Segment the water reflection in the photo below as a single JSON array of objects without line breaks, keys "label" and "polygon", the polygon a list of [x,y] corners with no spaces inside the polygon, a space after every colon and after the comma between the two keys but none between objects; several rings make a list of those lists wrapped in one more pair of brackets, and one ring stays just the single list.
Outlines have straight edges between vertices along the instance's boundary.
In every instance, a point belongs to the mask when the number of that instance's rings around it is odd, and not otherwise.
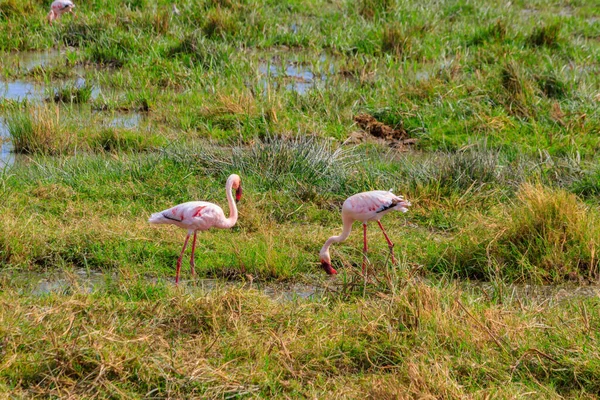
[{"label": "water reflection", "polygon": [[[276,57],[269,62],[262,62],[259,64],[258,71],[262,76],[277,78],[282,78],[286,82],[285,88],[300,94],[305,94],[319,82],[325,82],[328,75],[334,74],[334,66],[332,61],[325,55],[321,55],[316,66],[306,64],[297,60],[282,62]],[[262,79],[263,83],[266,89],[269,83],[267,79]],[[276,82],[273,86],[277,86]]]},{"label": "water reflection", "polygon": [[4,99],[20,101],[27,99],[36,100],[40,101],[44,99],[44,85],[19,80],[11,82],[6,82],[0,81],[0,99]]},{"label": "water reflection", "polygon": [[8,141],[9,135],[8,128],[4,119],[5,118],[0,118],[0,169],[3,169],[7,166],[14,164],[15,156],[12,152],[12,146],[9,140]]},{"label": "water reflection", "polygon": [[139,125],[143,118],[142,114],[135,112],[125,114],[118,114],[114,116],[110,119],[106,125],[110,127],[131,129],[135,128]]},{"label": "water reflection", "polygon": [[66,53],[61,53],[59,50],[53,49],[42,51],[21,52],[7,53],[2,55],[1,65],[7,67],[17,70],[24,71],[28,71],[37,67],[44,67],[51,64],[62,56],[66,55]]}]

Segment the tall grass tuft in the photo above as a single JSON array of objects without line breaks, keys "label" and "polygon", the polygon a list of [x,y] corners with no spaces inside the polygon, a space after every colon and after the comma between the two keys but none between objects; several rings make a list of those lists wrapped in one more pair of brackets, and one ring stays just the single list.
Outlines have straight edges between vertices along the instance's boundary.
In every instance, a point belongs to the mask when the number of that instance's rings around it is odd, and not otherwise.
[{"label": "tall grass tuft", "polygon": [[163,35],[169,31],[171,18],[171,13],[167,10],[162,10],[155,13],[152,18],[152,27],[154,32],[158,34]]},{"label": "tall grass tuft", "polygon": [[[395,0],[358,0],[356,6],[358,10],[359,15],[367,19],[373,19],[376,17],[380,17],[384,15],[388,12],[392,10],[395,5]],[[356,7],[353,4],[352,7]]]},{"label": "tall grass tuft", "polygon": [[573,194],[561,189],[555,189],[536,184],[525,183],[521,187],[513,203],[509,203],[488,221],[480,217],[453,242],[442,257],[444,267],[455,271],[460,275],[481,279],[494,279],[500,277],[513,281],[558,282],[571,279],[583,279],[595,280],[599,278],[599,263],[596,255],[600,233],[600,218],[597,212],[587,207]]},{"label": "tall grass tuft", "polygon": [[97,151],[99,150],[113,153],[118,152],[141,152],[148,151],[163,144],[159,137],[143,135],[139,133],[128,129],[105,128],[89,139],[91,149]]},{"label": "tall grass tuft", "polygon": [[402,26],[395,24],[385,27],[383,32],[381,48],[383,52],[393,54],[399,57],[405,57],[411,52],[412,46],[411,37],[405,31]]},{"label": "tall grass tuft", "polygon": [[168,54],[171,56],[186,56],[193,64],[200,64],[202,67],[207,69],[217,67],[223,64],[226,58],[226,53],[223,47],[219,44],[206,39],[200,34],[196,32],[187,35],[177,44],[168,50]]},{"label": "tall grass tuft", "polygon": [[12,113],[7,117],[6,122],[15,152],[30,154],[35,154],[54,155],[62,153],[65,149],[69,148],[71,143],[70,136],[64,129],[60,121],[59,108],[55,106],[40,105],[27,108],[24,112],[16,111]]},{"label": "tall grass tuft", "polygon": [[233,36],[237,29],[234,17],[227,9],[221,9],[220,7],[210,10],[206,16],[205,22],[202,28],[203,33],[209,38],[214,39],[219,37],[223,38],[229,35]]},{"label": "tall grass tuft", "polygon": [[510,61],[510,62],[505,63],[501,70],[500,75],[501,86],[504,90],[504,102],[509,112],[521,116],[529,116],[532,112],[531,107],[528,106],[532,91],[530,82],[525,77],[525,76],[519,67],[515,62]]},{"label": "tall grass tuft", "polygon": [[571,186],[571,190],[575,193],[583,197],[593,199],[600,200],[600,166],[596,165],[595,169],[585,172],[584,176],[580,179],[573,182]]},{"label": "tall grass tuft", "polygon": [[484,28],[477,31],[469,41],[469,45],[481,45],[488,42],[501,41],[505,39],[507,32],[506,24],[501,20],[497,20],[496,22]]},{"label": "tall grass tuft", "polygon": [[556,99],[560,99],[565,98],[568,94],[568,87],[566,83],[562,81],[556,73],[551,72],[536,77],[536,81],[539,88],[547,97]]},{"label": "tall grass tuft", "polygon": [[94,43],[100,39],[100,33],[106,30],[108,27],[100,22],[97,22],[90,24],[86,22],[72,22],[68,24],[62,24],[60,30],[56,31],[56,41],[62,41],[66,46],[81,47],[88,46],[93,43]]},{"label": "tall grass tuft", "polygon": [[548,47],[553,48],[558,47],[560,39],[560,32],[561,26],[557,23],[553,24],[540,26],[535,28],[533,32],[528,36],[526,40],[529,45],[535,47]]},{"label": "tall grass tuft", "polygon": [[576,196],[565,191],[553,189],[539,185],[525,184],[518,193],[516,207],[511,209],[508,230],[498,239],[495,251],[499,257],[506,259],[508,265],[520,267],[519,273],[530,271],[549,281],[560,281],[571,276],[598,277],[598,259],[594,257],[598,239],[600,235],[598,215],[586,208]]},{"label": "tall grass tuft", "polygon": [[123,67],[128,61],[135,50],[139,48],[136,37],[131,34],[122,33],[118,35],[110,36],[100,33],[94,43],[87,48],[87,59],[91,62],[104,66],[119,68]]},{"label": "tall grass tuft", "polygon": [[73,84],[69,84],[60,88],[54,90],[54,94],[52,98],[53,101],[59,103],[72,103],[76,104],[87,103],[91,98],[93,87],[87,84],[80,86]]},{"label": "tall grass tuft", "polygon": [[295,189],[298,183],[314,187],[318,187],[325,191],[339,191],[341,187],[351,172],[351,168],[358,160],[351,150],[340,148],[334,149],[330,142],[307,136],[299,136],[294,138],[272,137],[256,141],[251,147],[234,147],[230,153],[206,152],[199,155],[201,165],[213,173],[219,173],[230,170],[256,177],[264,189],[280,190],[291,184]]}]

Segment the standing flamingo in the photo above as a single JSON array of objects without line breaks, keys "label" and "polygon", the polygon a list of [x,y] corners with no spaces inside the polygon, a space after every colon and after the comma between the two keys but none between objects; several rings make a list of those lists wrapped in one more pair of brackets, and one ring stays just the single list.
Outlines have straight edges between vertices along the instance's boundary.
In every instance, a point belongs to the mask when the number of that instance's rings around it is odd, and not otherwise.
[{"label": "standing flamingo", "polygon": [[[221,207],[215,204],[209,202],[199,201],[187,202],[157,213],[151,215],[149,222],[155,224],[172,224],[188,230],[183,247],[177,262],[176,277],[176,285],[179,281],[182,258],[191,234],[193,233],[193,241],[190,261],[192,277],[195,273],[194,252],[195,252],[197,231],[204,231],[213,227],[221,229],[227,229],[233,227],[237,221],[238,215],[236,204],[241,198],[242,194],[241,179],[237,174],[231,174],[226,181],[226,193],[229,206],[230,214],[227,219]],[[232,194],[232,189],[236,190],[235,203]]]},{"label": "standing flamingo", "polygon": [[55,0],[51,5],[51,10],[47,17],[49,23],[52,24],[52,20],[58,20],[62,14],[67,13],[71,13],[75,17],[73,10],[75,6],[71,0]]},{"label": "standing flamingo", "polygon": [[343,230],[341,235],[329,237],[320,251],[320,255],[321,267],[330,275],[337,274],[337,271],[332,267],[329,249],[332,243],[337,243],[345,241],[349,235],[354,221],[361,221],[363,225],[364,241],[362,271],[365,272],[367,248],[367,223],[370,221],[376,221],[381,229],[389,246],[392,262],[396,263],[393,250],[394,245],[390,240],[384,229],[380,221],[382,216],[393,210],[398,210],[402,212],[407,212],[411,203],[396,195],[389,191],[371,191],[356,194],[346,199],[343,204],[342,211]]}]

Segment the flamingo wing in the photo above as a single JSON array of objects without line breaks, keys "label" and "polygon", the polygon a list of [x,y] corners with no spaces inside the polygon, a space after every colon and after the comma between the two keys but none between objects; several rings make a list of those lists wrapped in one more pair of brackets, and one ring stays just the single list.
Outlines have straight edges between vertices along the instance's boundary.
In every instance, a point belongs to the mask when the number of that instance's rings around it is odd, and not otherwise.
[{"label": "flamingo wing", "polygon": [[404,212],[408,211],[407,207],[411,204],[401,197],[387,191],[371,191],[357,194],[348,198],[343,208],[355,215],[355,219],[363,221],[373,219],[377,219],[384,214],[392,210],[399,210]]},{"label": "flamingo wing", "polygon": [[51,8],[57,10],[63,10],[69,8],[74,7],[74,3],[72,1],[66,0],[57,0],[52,3]]},{"label": "flamingo wing", "polygon": [[210,202],[199,201],[195,201],[181,204],[154,214],[150,217],[149,222],[159,224],[173,224],[189,230],[205,230],[215,226],[219,226],[220,222],[225,219],[223,211],[220,207]]}]

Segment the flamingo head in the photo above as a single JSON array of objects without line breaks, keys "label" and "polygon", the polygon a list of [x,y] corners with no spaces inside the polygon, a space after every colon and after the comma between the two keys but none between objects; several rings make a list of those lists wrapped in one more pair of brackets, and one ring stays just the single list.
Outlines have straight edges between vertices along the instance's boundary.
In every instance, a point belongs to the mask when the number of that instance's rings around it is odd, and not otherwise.
[{"label": "flamingo head", "polygon": [[326,260],[323,258],[321,258],[321,266],[325,271],[328,275],[333,275],[337,274],[337,272],[332,266],[330,261]]},{"label": "flamingo head", "polygon": [[241,200],[242,194],[241,178],[237,175],[236,174],[232,174],[228,179],[228,181],[231,181],[232,189],[235,189],[236,192],[235,197],[236,202],[238,202]]}]

